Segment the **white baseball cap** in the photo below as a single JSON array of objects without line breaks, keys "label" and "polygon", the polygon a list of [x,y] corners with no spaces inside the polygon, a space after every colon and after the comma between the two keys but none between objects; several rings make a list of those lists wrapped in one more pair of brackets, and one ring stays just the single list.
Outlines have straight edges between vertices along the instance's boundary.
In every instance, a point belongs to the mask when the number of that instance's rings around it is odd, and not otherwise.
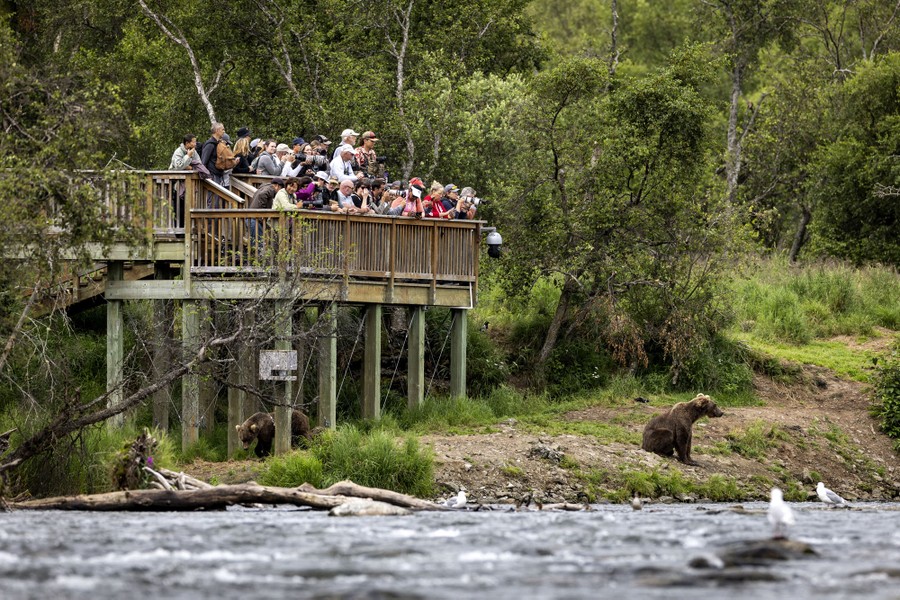
[{"label": "white baseball cap", "polygon": [[343,138],[353,136],[359,136],[360,134],[354,130],[349,128],[342,131],[341,136]]}]

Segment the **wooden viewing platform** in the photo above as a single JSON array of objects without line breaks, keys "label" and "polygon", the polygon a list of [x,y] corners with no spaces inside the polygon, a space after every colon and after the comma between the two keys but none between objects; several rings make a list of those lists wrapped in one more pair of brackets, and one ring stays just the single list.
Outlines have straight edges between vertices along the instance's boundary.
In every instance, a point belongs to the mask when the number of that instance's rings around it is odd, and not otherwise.
[{"label": "wooden viewing platform", "polygon": [[[230,190],[187,171],[150,171],[136,173],[130,185],[96,184],[110,219],[131,224],[146,233],[144,243],[120,242],[91,249],[91,258],[98,262],[91,278],[92,297],[102,293],[107,303],[107,385],[112,406],[123,399],[124,328],[122,302],[128,300],[160,300],[154,314],[172,316],[165,302],[181,301],[181,339],[186,357],[196,349],[210,301],[272,301],[275,311],[290,311],[294,303],[303,302],[318,309],[318,320],[329,325],[331,333],[318,339],[318,393],[316,424],[335,427],[336,381],[336,311],[339,305],[364,306],[365,335],[362,416],[380,418],[381,306],[406,307],[409,311],[408,379],[409,405],[418,407],[424,400],[424,309],[428,306],[449,307],[453,315],[450,334],[451,396],[465,396],[466,313],[476,302],[482,222],[381,216],[353,216],[321,211],[248,210],[255,188],[271,178],[255,176],[232,176]],[[254,358],[245,358],[229,376],[229,454],[238,446],[234,425],[241,423],[254,403],[248,402],[245,388],[257,384]],[[200,406],[216,399],[201,399],[201,373],[193,371],[182,379],[180,417],[185,448],[199,440]],[[290,402],[276,402],[276,453],[289,449]],[[154,420],[164,429],[168,423],[168,407],[159,402],[154,406]],[[78,276],[68,292],[57,298],[56,305],[78,301]],[[282,386],[285,400],[292,397],[290,381]],[[273,349],[290,350],[290,343],[276,341]],[[282,333],[289,338],[291,325],[289,318]],[[140,188],[136,203],[134,185]]]}]

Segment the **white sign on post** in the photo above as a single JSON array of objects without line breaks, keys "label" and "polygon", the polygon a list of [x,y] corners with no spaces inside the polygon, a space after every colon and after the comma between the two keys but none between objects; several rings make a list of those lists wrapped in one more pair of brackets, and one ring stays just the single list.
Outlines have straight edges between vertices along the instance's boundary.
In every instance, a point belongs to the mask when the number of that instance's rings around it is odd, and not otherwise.
[{"label": "white sign on post", "polygon": [[296,373],[297,369],[297,352],[294,350],[265,350],[260,352],[259,359],[259,377],[261,380],[276,381],[296,381],[297,377]]}]

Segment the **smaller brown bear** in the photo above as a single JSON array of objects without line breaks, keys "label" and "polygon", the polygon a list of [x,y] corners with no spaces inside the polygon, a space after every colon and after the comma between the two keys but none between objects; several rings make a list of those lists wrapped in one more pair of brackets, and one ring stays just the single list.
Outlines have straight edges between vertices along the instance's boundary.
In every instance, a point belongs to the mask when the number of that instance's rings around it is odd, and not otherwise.
[{"label": "smaller brown bear", "polygon": [[[258,412],[251,416],[241,425],[235,426],[244,449],[248,449],[251,443],[256,439],[257,443],[254,451],[256,456],[261,458],[271,453],[275,435],[275,424],[274,415],[270,413]],[[291,417],[291,436],[292,446],[297,446],[301,439],[312,440],[308,418],[303,412],[293,409]]]},{"label": "smaller brown bear", "polygon": [[666,413],[653,417],[646,426],[643,433],[642,448],[646,451],[651,452],[664,456],[671,456],[677,452],[678,460],[689,465],[698,465],[691,457],[692,431],[692,424],[703,416],[712,417],[720,417],[724,414],[709,396],[699,393],[692,401],[677,403]]}]

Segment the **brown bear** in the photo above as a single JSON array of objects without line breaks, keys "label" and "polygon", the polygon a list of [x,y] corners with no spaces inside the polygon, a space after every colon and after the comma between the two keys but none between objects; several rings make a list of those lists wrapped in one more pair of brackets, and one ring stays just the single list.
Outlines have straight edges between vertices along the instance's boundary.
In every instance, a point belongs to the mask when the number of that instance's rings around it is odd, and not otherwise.
[{"label": "brown bear", "polygon": [[[239,438],[243,445],[244,449],[248,449],[250,445],[255,439],[257,443],[254,451],[257,457],[261,458],[270,454],[275,436],[275,425],[274,414],[259,412],[251,416],[241,425],[236,426]],[[301,439],[312,440],[308,418],[303,412],[293,409],[291,417],[291,436],[292,446],[297,446]]]},{"label": "brown bear", "polygon": [[691,457],[692,431],[692,424],[703,416],[712,417],[720,417],[724,414],[709,396],[699,393],[692,401],[677,403],[665,413],[652,418],[646,426],[643,433],[642,448],[646,451],[656,453],[663,456],[671,456],[677,452],[678,460],[689,465],[698,465]]}]

